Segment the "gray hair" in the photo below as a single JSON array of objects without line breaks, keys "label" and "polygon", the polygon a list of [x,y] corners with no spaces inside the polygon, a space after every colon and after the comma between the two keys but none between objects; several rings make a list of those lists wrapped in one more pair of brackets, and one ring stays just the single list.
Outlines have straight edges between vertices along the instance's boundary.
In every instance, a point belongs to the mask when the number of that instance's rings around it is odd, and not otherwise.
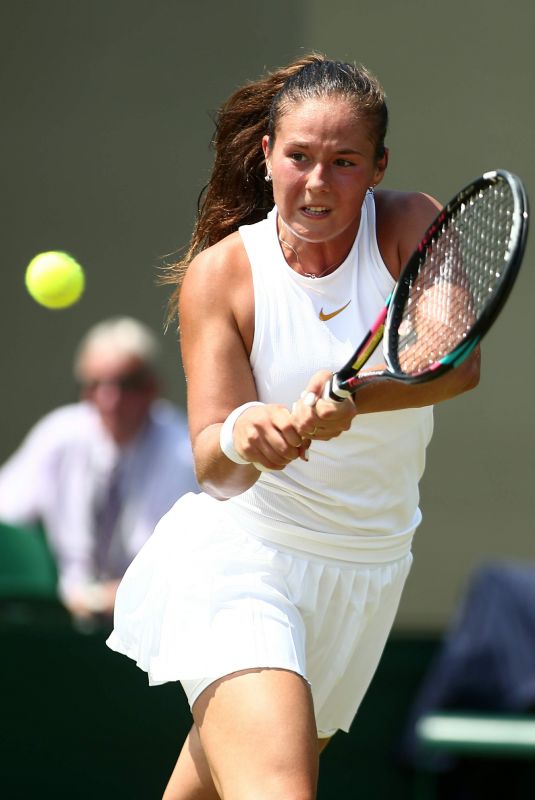
[{"label": "gray hair", "polygon": [[85,334],[77,348],[74,359],[74,375],[79,380],[82,376],[82,362],[87,352],[94,349],[106,349],[117,353],[136,357],[148,368],[152,371],[157,371],[160,358],[160,343],[154,332],[144,324],[133,318],[124,316],[108,319],[96,324]]}]

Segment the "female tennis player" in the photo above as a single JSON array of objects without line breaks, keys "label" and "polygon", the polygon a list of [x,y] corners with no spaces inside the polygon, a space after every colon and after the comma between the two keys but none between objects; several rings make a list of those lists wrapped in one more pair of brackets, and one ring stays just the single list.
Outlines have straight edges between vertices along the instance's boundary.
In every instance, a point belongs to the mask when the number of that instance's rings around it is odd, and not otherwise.
[{"label": "female tennis player", "polygon": [[[321,398],[323,386],[359,342],[392,289],[404,263],[437,213],[438,203],[425,194],[375,190],[387,169],[387,109],[381,85],[366,69],[313,54],[238,90],[219,111],[215,163],[186,259],[173,267],[188,393],[188,411],[198,480],[204,492],[180,499],[133,562],[118,591],[111,647],[135,660],[154,684],[180,680],[192,707],[193,724],[164,794],[165,800],[307,800],[316,797],[319,753],[337,730],[348,730],[380,659],[411,563],[411,540],[420,520],[418,485],[432,428],[432,406],[477,385],[479,354],[440,379],[414,387],[388,382],[363,388],[356,398],[334,403]],[[374,354],[369,368],[381,362]]]}]

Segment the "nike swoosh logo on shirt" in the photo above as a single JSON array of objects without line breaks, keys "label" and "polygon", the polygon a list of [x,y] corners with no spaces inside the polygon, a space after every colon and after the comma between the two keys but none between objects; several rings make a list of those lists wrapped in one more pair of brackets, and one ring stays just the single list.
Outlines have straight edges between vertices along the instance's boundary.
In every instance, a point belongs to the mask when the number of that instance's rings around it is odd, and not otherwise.
[{"label": "nike swoosh logo on shirt", "polygon": [[322,307],[319,313],[319,319],[322,321],[326,321],[331,319],[339,314],[347,308],[351,302],[351,299],[345,305],[338,309],[330,313],[324,313]]}]

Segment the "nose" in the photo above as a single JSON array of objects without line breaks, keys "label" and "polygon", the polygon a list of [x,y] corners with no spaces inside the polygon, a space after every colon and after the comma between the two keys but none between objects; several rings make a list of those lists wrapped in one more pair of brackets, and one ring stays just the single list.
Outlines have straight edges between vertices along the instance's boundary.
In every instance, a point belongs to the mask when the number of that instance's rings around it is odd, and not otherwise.
[{"label": "nose", "polygon": [[94,392],[93,399],[96,405],[101,411],[108,412],[116,410],[120,404],[121,396],[121,390],[119,386],[111,382],[107,383],[103,382],[97,386]]},{"label": "nose", "polygon": [[328,187],[328,168],[325,164],[317,163],[309,170],[307,181],[307,188],[317,191],[326,190]]}]

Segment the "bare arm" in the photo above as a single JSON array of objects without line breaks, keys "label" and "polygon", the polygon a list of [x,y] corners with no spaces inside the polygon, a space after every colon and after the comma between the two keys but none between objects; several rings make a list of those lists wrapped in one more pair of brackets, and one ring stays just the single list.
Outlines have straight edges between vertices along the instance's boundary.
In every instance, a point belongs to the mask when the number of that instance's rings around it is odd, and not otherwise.
[{"label": "bare arm", "polygon": [[[183,285],[180,298],[181,347],[188,388],[188,414],[198,482],[206,492],[221,500],[243,492],[255,483],[260,473],[252,464],[237,465],[222,453],[219,442],[221,426],[230,412],[244,403],[257,399],[256,387],[249,362],[249,354],[252,341],[254,316],[252,282],[248,261],[239,237],[233,236],[205,251],[191,263]],[[251,462],[257,462],[271,469],[282,469],[292,460],[305,454],[302,438],[296,431],[289,411],[283,405],[267,404],[248,409],[237,420],[234,431],[234,443],[239,454]]]},{"label": "bare arm", "polygon": [[[475,387],[479,379],[480,352],[478,347],[469,359],[463,364],[447,373],[442,377],[426,383],[409,385],[394,381],[383,380],[363,386],[354,397],[357,415],[369,413],[421,407],[435,404],[454,397]],[[317,430],[311,439],[328,440],[333,438],[329,423],[338,403],[321,399],[324,385],[332,374],[322,369],[310,379],[303,397],[293,410],[297,432]],[[307,394],[319,398],[315,403],[303,401]]]}]

